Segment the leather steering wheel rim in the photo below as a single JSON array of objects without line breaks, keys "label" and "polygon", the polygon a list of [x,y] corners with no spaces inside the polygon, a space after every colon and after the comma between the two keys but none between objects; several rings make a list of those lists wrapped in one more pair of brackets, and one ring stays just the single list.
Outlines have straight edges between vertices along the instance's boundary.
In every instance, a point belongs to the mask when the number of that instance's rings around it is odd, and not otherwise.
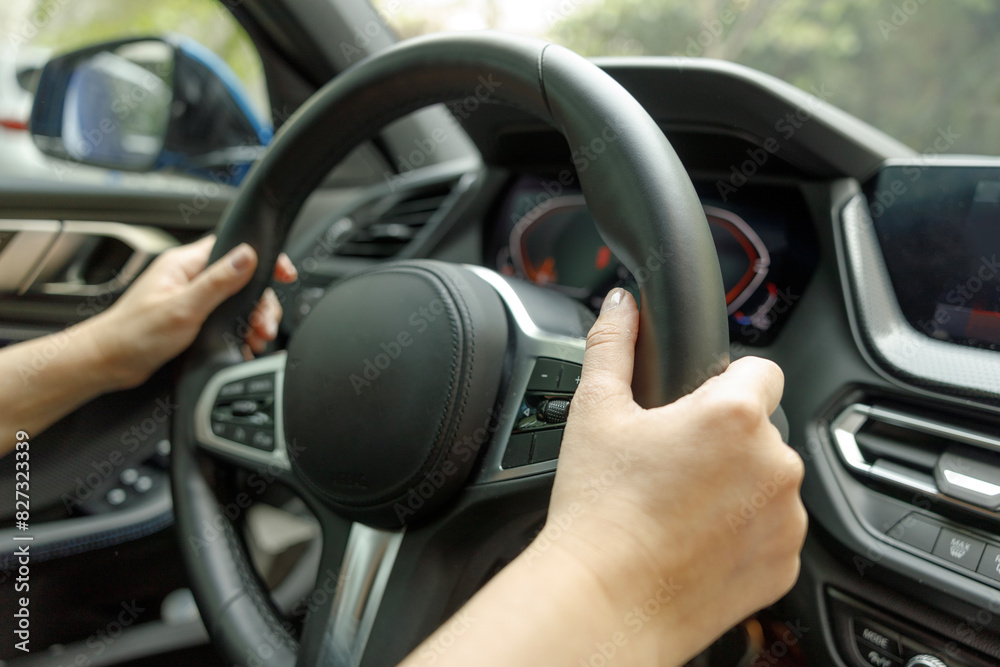
[{"label": "leather steering wheel rim", "polygon": [[[344,71],[303,105],[281,129],[261,162],[254,168],[218,226],[212,262],[243,241],[253,245],[260,260],[251,283],[212,314],[183,360],[177,387],[179,410],[175,413],[172,476],[175,514],[185,560],[202,616],[214,640],[230,659],[273,665],[294,665],[299,647],[277,617],[249,563],[233,523],[223,515],[197,446],[192,422],[195,401],[210,374],[239,361],[231,344],[269,280],[271,269],[291,225],[307,196],[350,150],[394,120],[423,107],[477,95],[482,102],[512,105],[533,114],[560,130],[580,159],[575,163],[582,188],[606,244],[640,281],[641,310],[633,391],[638,402],[647,407],[666,403],[686,394],[726,367],[729,357],[724,293],[717,255],[701,204],[680,160],[652,118],[617,82],[585,59],[561,47],[532,39],[491,33],[426,37],[401,43]],[[263,653],[254,650],[268,634],[280,637]]]}]

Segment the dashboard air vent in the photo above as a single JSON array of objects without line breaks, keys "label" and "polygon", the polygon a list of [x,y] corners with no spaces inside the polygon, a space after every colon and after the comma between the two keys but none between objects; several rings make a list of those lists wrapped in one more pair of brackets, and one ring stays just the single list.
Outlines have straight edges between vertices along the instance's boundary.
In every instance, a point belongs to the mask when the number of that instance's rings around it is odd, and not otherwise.
[{"label": "dashboard air vent", "polygon": [[374,212],[369,222],[357,224],[342,242],[336,252],[337,256],[383,259],[393,257],[415,239],[420,230],[446,213],[456,181],[450,181],[420,189],[390,200],[382,211]]},{"label": "dashboard air vent", "polygon": [[995,428],[941,419],[885,406],[856,403],[843,410],[831,424],[831,431],[841,459],[853,472],[871,480],[1000,520],[1000,439]]}]

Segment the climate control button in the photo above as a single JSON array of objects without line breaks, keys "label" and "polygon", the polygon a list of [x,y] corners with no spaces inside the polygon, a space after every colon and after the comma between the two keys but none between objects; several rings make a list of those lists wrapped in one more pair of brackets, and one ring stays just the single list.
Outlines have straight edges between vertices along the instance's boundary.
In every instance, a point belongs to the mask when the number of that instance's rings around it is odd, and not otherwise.
[{"label": "climate control button", "polygon": [[982,542],[964,534],[947,529],[942,529],[935,546],[933,554],[970,570],[976,570],[986,545]]}]

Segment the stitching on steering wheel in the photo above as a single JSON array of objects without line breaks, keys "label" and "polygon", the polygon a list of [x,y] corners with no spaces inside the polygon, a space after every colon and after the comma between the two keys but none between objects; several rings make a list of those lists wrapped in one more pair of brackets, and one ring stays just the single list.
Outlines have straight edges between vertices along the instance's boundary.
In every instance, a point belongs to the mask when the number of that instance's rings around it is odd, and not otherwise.
[{"label": "stitching on steering wheel", "polygon": [[[220,514],[224,519],[222,532],[229,546],[237,572],[243,585],[243,592],[253,603],[267,626],[281,639],[283,644],[293,653],[298,654],[299,644],[281,621],[269,600],[264,597],[263,588],[252,568],[242,540],[236,532],[233,523],[220,510]],[[230,602],[221,609],[219,614],[213,622],[218,620],[227,607],[239,599],[236,595]]]}]

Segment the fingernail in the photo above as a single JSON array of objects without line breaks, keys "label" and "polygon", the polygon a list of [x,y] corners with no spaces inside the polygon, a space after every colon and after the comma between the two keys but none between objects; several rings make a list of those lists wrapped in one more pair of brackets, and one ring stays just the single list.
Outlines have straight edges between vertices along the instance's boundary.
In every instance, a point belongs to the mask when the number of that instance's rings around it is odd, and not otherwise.
[{"label": "fingernail", "polygon": [[266,331],[268,335],[272,340],[276,337],[277,333],[277,323],[273,321],[268,321],[266,325]]},{"label": "fingernail", "polygon": [[621,288],[614,288],[606,297],[602,305],[601,312],[602,314],[615,308],[620,304],[624,296],[625,290]]},{"label": "fingernail", "polygon": [[251,248],[247,243],[242,243],[230,252],[230,262],[234,270],[240,271],[249,265],[252,257]]}]

